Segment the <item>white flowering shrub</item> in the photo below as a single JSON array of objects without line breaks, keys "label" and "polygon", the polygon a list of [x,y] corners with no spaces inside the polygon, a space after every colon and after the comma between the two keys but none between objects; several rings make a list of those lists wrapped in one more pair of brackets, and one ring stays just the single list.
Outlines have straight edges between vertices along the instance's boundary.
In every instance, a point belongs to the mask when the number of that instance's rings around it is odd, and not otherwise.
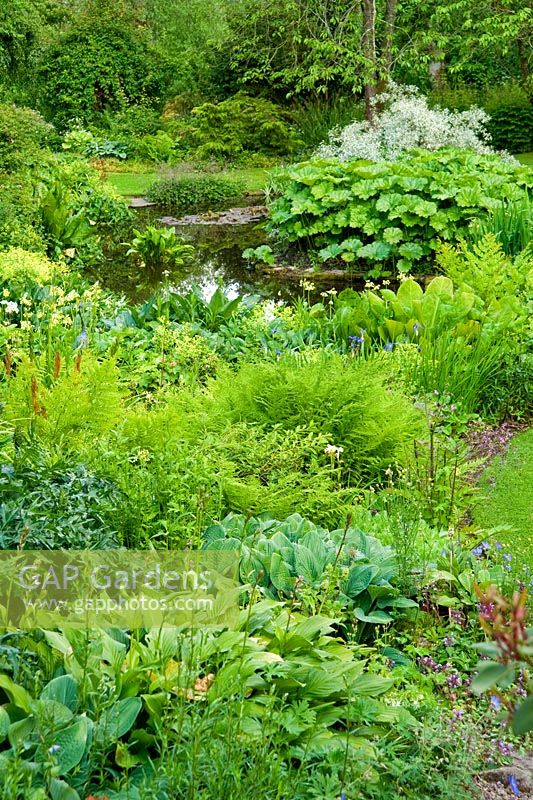
[{"label": "white flowering shrub", "polygon": [[481,109],[474,106],[463,112],[452,111],[438,107],[430,108],[426,97],[420,94],[416,87],[392,85],[390,91],[376,96],[374,101],[377,111],[373,125],[367,121],[356,121],[341,129],[334,129],[329,136],[329,142],[321,145],[316,153],[322,158],[336,158],[345,161],[361,158],[373,161],[396,160],[405,152],[420,148],[434,151],[446,147],[453,147],[471,150],[479,154],[489,154],[494,152],[489,144],[490,136],[485,127],[490,117]]}]

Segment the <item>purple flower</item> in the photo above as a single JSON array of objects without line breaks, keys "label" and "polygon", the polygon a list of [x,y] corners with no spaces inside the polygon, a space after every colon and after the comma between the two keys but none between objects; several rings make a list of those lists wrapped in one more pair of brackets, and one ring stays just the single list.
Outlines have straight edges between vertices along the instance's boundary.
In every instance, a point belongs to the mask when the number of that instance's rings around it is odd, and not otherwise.
[{"label": "purple flower", "polygon": [[508,553],[504,553],[506,554],[503,554],[503,558],[507,561],[509,562],[512,561],[512,554]]},{"label": "purple flower", "polygon": [[520,796],[522,794],[521,793],[518,787],[517,781],[514,775],[509,775],[508,778],[509,785],[511,789],[511,790],[516,796]]},{"label": "purple flower", "polygon": [[453,673],[448,676],[447,680],[447,684],[449,688],[457,688],[462,685],[462,681],[461,676],[457,673]]},{"label": "purple flower", "polygon": [[462,611],[461,611],[457,609],[452,609],[450,612],[450,620],[454,623],[459,625],[463,625],[464,617]]},{"label": "purple flower", "polygon": [[496,710],[500,709],[501,703],[501,702],[498,696],[494,695],[492,695],[490,699],[490,703],[492,707]]},{"label": "purple flower", "polygon": [[490,542],[484,541],[472,549],[472,554],[477,557],[485,556],[488,552],[490,548]]},{"label": "purple flower", "polygon": [[503,756],[511,756],[513,752],[513,748],[511,744],[508,743],[503,740],[497,740],[497,748]]},{"label": "purple flower", "polygon": [[491,620],[495,607],[493,602],[481,602],[476,605],[478,610],[482,615],[482,616]]},{"label": "purple flower", "polygon": [[455,644],[454,638],[450,636],[446,636],[443,640],[443,643],[445,647],[451,647]]},{"label": "purple flower", "polygon": [[453,709],[452,712],[453,718],[457,720],[461,720],[463,717],[464,712],[460,709]]}]

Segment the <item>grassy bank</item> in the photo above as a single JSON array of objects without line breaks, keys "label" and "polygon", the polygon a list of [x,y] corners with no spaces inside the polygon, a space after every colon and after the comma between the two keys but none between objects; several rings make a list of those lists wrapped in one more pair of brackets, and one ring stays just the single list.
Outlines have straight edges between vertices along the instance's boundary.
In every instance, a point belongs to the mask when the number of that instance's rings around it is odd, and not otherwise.
[{"label": "grassy bank", "polygon": [[[158,172],[130,172],[111,172],[105,178],[122,196],[142,196],[153,182],[158,178]],[[268,173],[267,169],[259,168],[226,169],[216,174],[240,180],[245,184],[246,192],[259,192],[264,188]],[[199,170],[191,167],[190,171],[180,169],[180,175],[189,176],[199,175]]]},{"label": "grassy bank", "polygon": [[483,498],[475,511],[475,523],[485,528],[491,528],[500,525],[511,525],[513,530],[497,535],[501,543],[513,553],[519,565],[526,564],[533,569],[533,427],[514,437],[506,454],[498,457],[483,475],[480,488]]}]

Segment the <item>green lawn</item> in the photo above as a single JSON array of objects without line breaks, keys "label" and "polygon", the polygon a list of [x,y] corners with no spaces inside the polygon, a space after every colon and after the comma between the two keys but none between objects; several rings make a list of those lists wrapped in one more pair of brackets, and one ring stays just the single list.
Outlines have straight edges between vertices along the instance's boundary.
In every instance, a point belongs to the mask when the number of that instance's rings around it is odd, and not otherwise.
[{"label": "green lawn", "polygon": [[[148,173],[126,172],[114,172],[107,175],[107,180],[121,195],[128,196],[142,196],[147,189],[158,177],[157,173],[153,172]],[[217,174],[235,178],[243,181],[248,192],[258,192],[262,190],[265,184],[268,170],[261,168],[245,168],[241,169],[235,169],[225,170]],[[197,171],[179,173],[187,176],[198,174]]]},{"label": "green lawn", "polygon": [[529,166],[533,166],[533,152],[528,152],[530,153],[525,153],[517,154],[516,157],[519,161]]},{"label": "green lawn", "polygon": [[107,175],[107,181],[116,189],[119,194],[126,196],[142,196],[148,188],[157,178],[157,173],[134,173],[118,172]]},{"label": "green lawn", "polygon": [[499,534],[498,538],[505,547],[509,549],[518,565],[526,564],[533,569],[533,427],[513,437],[507,454],[498,457],[484,473],[480,483],[482,498],[475,512],[475,522],[484,528],[494,527],[503,524],[512,525],[513,532]]}]

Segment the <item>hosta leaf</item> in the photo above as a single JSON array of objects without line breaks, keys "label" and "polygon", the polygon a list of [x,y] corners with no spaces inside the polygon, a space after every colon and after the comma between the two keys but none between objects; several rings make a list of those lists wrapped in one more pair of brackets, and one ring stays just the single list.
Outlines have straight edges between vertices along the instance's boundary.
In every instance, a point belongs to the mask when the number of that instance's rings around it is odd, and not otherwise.
[{"label": "hosta leaf", "polygon": [[52,800],[80,800],[80,796],[76,790],[68,785],[66,782],[57,778],[53,778],[50,785],[50,792]]},{"label": "hosta leaf", "polygon": [[29,713],[31,708],[32,698],[30,694],[21,686],[17,684],[7,675],[0,674],[0,687],[7,695],[12,703],[27,713]]},{"label": "hosta leaf", "polygon": [[354,609],[354,613],[357,619],[364,622],[375,624],[387,624],[392,621],[392,617],[384,611],[376,611],[365,614],[361,608]]},{"label": "hosta leaf", "polygon": [[72,711],[75,712],[78,704],[78,688],[75,679],[70,675],[63,675],[51,680],[43,689],[40,696],[41,700],[53,700],[62,704]]},{"label": "hosta leaf", "polygon": [[7,736],[9,729],[10,723],[10,719],[9,715],[3,706],[0,706],[0,742],[3,742]]},{"label": "hosta leaf", "polygon": [[343,588],[344,593],[351,598],[355,598],[364,591],[365,591],[371,582],[374,575],[373,569],[369,566],[355,565],[357,566],[352,567]]},{"label": "hosta leaf", "polygon": [[272,556],[270,568],[270,579],[275,588],[279,591],[286,593],[290,593],[294,587],[295,579],[291,575],[289,568],[279,553],[274,553]]},{"label": "hosta leaf", "polygon": [[306,582],[312,583],[322,577],[323,572],[322,565],[310,550],[301,544],[296,544],[294,548],[294,553],[295,569],[297,576],[303,577]]},{"label": "hosta leaf", "polygon": [[[59,774],[65,775],[80,762],[84,754],[87,744],[88,739],[89,723],[86,717],[79,717],[73,724],[57,732],[54,736],[54,740],[52,744],[58,746],[58,750],[55,756],[59,769]],[[37,749],[36,757],[38,761],[43,761],[48,757],[43,747]]]},{"label": "hosta leaf", "polygon": [[381,676],[365,674],[357,677],[351,684],[351,688],[355,694],[378,696],[386,691],[394,685],[394,678],[386,678]]},{"label": "hosta leaf", "polygon": [[109,742],[114,741],[128,732],[133,725],[142,707],[142,701],[138,696],[121,700],[117,702],[104,712],[102,716],[95,726],[94,733],[94,737],[96,742]]}]

